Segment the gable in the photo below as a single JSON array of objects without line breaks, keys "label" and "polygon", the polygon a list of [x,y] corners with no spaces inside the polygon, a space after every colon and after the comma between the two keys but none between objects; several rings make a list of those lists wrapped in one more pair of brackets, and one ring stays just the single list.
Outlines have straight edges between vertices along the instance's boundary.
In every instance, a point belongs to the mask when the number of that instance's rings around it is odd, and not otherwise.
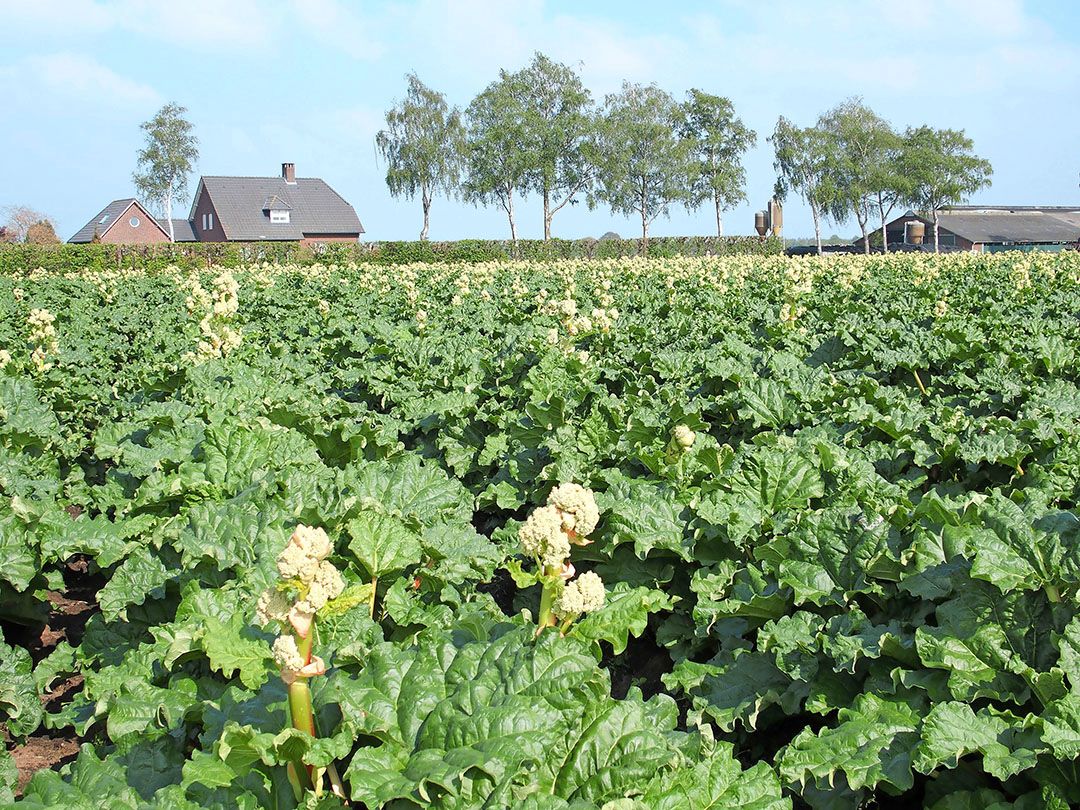
[{"label": "gable", "polygon": [[[101,240],[119,223],[134,216],[138,217],[140,226],[144,223],[151,225],[167,240],[168,232],[146,208],[134,198],[124,198],[111,202],[67,241],[71,243],[89,243],[93,241],[95,232]],[[130,212],[133,207],[136,209],[134,213]]]}]

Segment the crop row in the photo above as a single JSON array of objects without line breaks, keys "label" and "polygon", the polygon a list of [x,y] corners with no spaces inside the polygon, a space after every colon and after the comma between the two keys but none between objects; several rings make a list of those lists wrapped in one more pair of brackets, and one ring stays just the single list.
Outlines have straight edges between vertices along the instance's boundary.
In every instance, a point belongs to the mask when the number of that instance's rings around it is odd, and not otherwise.
[{"label": "crop row", "polygon": [[[31,269],[0,278],[0,707],[12,753],[0,756],[0,798],[12,793],[25,740],[58,734],[85,744],[74,764],[34,775],[21,802],[31,806],[234,807],[362,804],[369,807],[859,807],[870,801],[932,807],[1063,807],[1080,803],[1080,620],[1075,618],[1080,571],[1076,506],[1080,472],[1080,253],[1046,256],[900,256],[811,260],[754,257],[424,265],[254,265],[234,270],[49,273]],[[55,618],[57,596],[84,587],[96,594],[86,627],[51,647],[36,641]],[[62,701],[42,701],[72,677],[81,685]]]}]

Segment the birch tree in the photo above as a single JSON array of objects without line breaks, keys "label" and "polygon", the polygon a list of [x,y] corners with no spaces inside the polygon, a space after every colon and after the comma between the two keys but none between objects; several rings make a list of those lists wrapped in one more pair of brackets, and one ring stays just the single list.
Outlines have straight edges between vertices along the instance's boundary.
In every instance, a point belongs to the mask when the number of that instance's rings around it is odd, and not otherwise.
[{"label": "birch tree", "polygon": [[794,191],[801,196],[810,208],[814,224],[816,243],[819,255],[822,254],[821,223],[824,218],[843,219],[832,173],[835,145],[827,132],[816,127],[800,128],[782,116],[769,139],[775,150],[774,166],[778,175],[775,188],[775,194],[779,200],[785,200],[790,192]]},{"label": "birch tree", "polygon": [[682,135],[690,144],[691,153],[696,165],[695,177],[687,207],[692,210],[707,202],[712,203],[715,211],[717,236],[723,236],[722,212],[746,200],[744,188],[746,181],[745,170],[742,164],[743,153],[756,144],[757,135],[735,115],[733,105],[729,99],[704,92],[698,89],[691,89],[683,106],[684,113]]},{"label": "birch tree", "polygon": [[878,195],[882,185],[890,182],[886,168],[890,154],[898,140],[890,125],[862,102],[860,98],[851,98],[822,115],[817,124],[818,129],[828,134],[833,146],[828,164],[837,198],[836,203],[855,216],[863,238],[864,252],[870,252],[869,223],[880,199]]},{"label": "birch tree", "polygon": [[387,127],[376,134],[376,146],[387,163],[386,183],[392,196],[412,198],[419,194],[424,218],[419,239],[428,240],[430,224],[430,212],[434,195],[441,192],[450,197],[457,193],[461,175],[464,134],[460,111],[448,105],[444,95],[426,86],[413,72],[406,76],[408,86],[405,99],[385,113]]},{"label": "birch tree", "polygon": [[962,204],[972,194],[991,183],[992,169],[990,162],[975,155],[973,141],[961,131],[924,126],[906,131],[902,170],[910,183],[910,201],[915,208],[933,217],[935,254],[940,251],[939,210],[942,206]]},{"label": "birch tree", "polygon": [[605,202],[615,214],[640,217],[643,248],[647,253],[649,227],[659,215],[668,215],[671,204],[689,201],[695,176],[691,142],[681,136],[683,125],[683,110],[671,95],[655,86],[625,83],[621,92],[607,96],[598,141],[599,181],[591,203]]},{"label": "birch tree", "polygon": [[554,61],[538,52],[531,63],[512,78],[521,92],[522,145],[527,165],[525,181],[529,188],[539,194],[542,200],[544,240],[550,240],[552,218],[564,207],[575,204],[580,196],[590,189],[595,178],[595,146],[596,120],[590,92],[584,86],[579,75],[569,66]]},{"label": "birch tree", "polygon": [[164,213],[167,222],[170,241],[175,241],[172,214],[173,200],[182,199],[187,189],[188,179],[198,158],[198,140],[193,133],[193,125],[184,117],[188,109],[175,103],[168,103],[157,112],[154,117],[140,125],[146,136],[145,146],[137,152],[137,167],[132,179],[136,188],[145,201],[155,206]]},{"label": "birch tree", "polygon": [[516,243],[515,198],[527,190],[532,162],[525,146],[528,140],[525,121],[527,113],[527,90],[521,76],[501,70],[499,79],[491,84],[470,103],[465,113],[467,178],[463,186],[464,198],[476,204],[494,204],[500,206],[508,217],[512,241]]}]

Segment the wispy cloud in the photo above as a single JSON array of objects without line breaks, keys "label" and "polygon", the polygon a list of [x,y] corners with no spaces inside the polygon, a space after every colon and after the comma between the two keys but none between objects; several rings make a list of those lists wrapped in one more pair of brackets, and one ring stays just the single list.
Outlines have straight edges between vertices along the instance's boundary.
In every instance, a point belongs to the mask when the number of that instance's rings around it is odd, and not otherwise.
[{"label": "wispy cloud", "polygon": [[[291,6],[297,27],[306,30],[320,43],[340,51],[356,59],[372,61],[377,60],[386,53],[386,48],[378,39],[379,18],[374,15],[364,16],[357,10],[359,5],[338,0],[291,0]],[[287,29],[293,24],[294,20],[291,15],[283,18],[282,25]],[[280,35],[287,38],[292,33],[288,30],[283,30]]]},{"label": "wispy cloud", "polygon": [[157,0],[35,0],[29,3],[18,0],[0,0],[0,16],[9,30],[18,30],[44,38],[84,37],[111,32],[133,33],[153,39],[184,46],[241,48],[269,42],[277,16],[256,0],[186,0],[180,3]]},{"label": "wispy cloud", "polygon": [[0,74],[9,78],[12,85],[28,98],[41,98],[76,100],[105,107],[126,106],[147,106],[161,102],[161,95],[151,86],[121,74],[92,58],[81,54],[61,52],[52,54],[28,57],[15,63],[0,67]]}]

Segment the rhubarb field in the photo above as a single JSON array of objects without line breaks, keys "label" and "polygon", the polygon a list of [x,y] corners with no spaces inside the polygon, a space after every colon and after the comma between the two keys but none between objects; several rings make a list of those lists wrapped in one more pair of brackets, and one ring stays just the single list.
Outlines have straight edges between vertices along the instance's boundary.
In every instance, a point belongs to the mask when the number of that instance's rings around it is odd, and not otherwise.
[{"label": "rhubarb field", "polygon": [[1054,254],[840,257],[826,260],[749,257],[384,266],[250,266],[235,270],[50,273],[32,268],[0,279],[0,806],[83,808],[663,808],[1062,808],[1080,805],[1080,252]]}]

